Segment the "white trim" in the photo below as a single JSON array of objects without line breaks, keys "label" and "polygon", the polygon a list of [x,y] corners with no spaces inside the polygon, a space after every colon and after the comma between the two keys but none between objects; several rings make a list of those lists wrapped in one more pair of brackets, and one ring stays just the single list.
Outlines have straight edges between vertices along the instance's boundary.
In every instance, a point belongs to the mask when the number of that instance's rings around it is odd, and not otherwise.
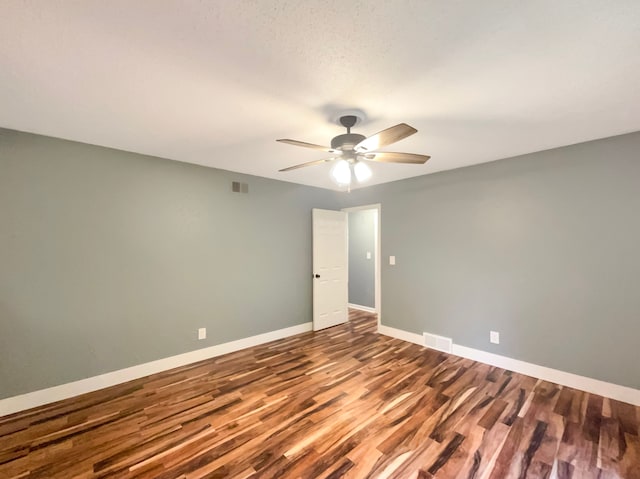
[{"label": "white trim", "polygon": [[375,262],[376,260],[375,269],[375,287],[374,302],[377,315],[377,319],[378,325],[381,325],[381,297],[382,299],[381,290],[382,283],[381,278],[381,262],[382,258],[381,251],[381,203],[376,205],[377,212],[375,228],[376,226],[375,237]]},{"label": "white trim", "polygon": [[[454,344],[451,354],[487,364],[573,388],[596,394],[635,405],[640,407],[640,390],[579,375],[499,355],[476,349]],[[382,325],[378,329],[379,333],[392,337],[424,346],[422,335]]]},{"label": "white trim", "polygon": [[376,313],[376,309],[371,307],[348,303],[349,308],[363,311],[372,313]]},{"label": "white trim", "polygon": [[381,261],[382,257],[381,252],[381,203],[373,204],[352,207],[342,208],[342,211],[348,212],[370,210],[377,210],[377,213],[375,227],[375,242],[374,246],[375,252],[375,286],[374,299],[375,309],[374,311],[377,315],[378,329],[381,325],[381,300],[382,296],[381,291]]},{"label": "white trim", "polygon": [[421,346],[424,346],[423,336],[419,334],[409,332],[384,325],[380,325],[378,328],[378,332],[386,336],[417,344]]},{"label": "white trim", "polygon": [[84,379],[0,400],[0,417],[101,389],[171,369],[211,358],[243,349],[306,332],[312,331],[312,323],[308,322],[290,327],[261,334],[169,357]]},{"label": "white trim", "polygon": [[635,405],[640,407],[640,390],[579,375],[495,354],[476,349],[454,344],[452,354],[509,370],[573,388],[607,397]]}]

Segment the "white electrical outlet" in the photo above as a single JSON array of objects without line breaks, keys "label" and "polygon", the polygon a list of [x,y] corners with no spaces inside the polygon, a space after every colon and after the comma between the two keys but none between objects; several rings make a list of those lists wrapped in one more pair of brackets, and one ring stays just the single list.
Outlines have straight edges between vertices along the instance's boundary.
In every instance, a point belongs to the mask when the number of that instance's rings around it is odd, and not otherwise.
[{"label": "white electrical outlet", "polygon": [[206,339],[206,334],[207,336],[206,329],[207,328],[199,328],[198,331],[198,339],[201,340]]},{"label": "white electrical outlet", "polygon": [[366,259],[371,259],[371,252],[367,251],[366,254]]},{"label": "white electrical outlet", "polygon": [[395,265],[396,263],[396,257],[394,256],[389,256],[389,264],[391,265]]},{"label": "white electrical outlet", "polygon": [[494,344],[499,344],[500,341],[499,336],[499,332],[494,331],[490,331],[490,342]]}]

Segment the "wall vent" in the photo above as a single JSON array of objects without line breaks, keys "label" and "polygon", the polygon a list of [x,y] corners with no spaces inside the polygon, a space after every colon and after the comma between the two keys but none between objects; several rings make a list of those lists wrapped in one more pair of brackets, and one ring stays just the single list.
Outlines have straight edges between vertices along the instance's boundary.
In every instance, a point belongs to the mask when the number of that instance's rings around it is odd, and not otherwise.
[{"label": "wall vent", "polygon": [[248,193],[249,189],[247,183],[243,183],[236,181],[232,181],[232,190],[233,192],[242,193]]},{"label": "wall vent", "polygon": [[450,338],[428,333],[424,332],[423,334],[424,340],[424,345],[429,348],[444,352],[451,353],[452,351],[452,339]]}]

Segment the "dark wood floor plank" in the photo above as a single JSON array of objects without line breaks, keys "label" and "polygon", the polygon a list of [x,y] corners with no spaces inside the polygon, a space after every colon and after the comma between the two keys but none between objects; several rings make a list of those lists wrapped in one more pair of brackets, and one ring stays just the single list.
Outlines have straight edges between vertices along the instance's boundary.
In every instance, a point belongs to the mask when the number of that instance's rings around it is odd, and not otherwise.
[{"label": "dark wood floor plank", "polygon": [[376,334],[376,316],[352,310],[349,323],[315,333],[306,333],[193,364],[0,419],[0,478],[94,478],[181,479],[222,478],[398,478],[605,478],[640,479],[640,408]]}]

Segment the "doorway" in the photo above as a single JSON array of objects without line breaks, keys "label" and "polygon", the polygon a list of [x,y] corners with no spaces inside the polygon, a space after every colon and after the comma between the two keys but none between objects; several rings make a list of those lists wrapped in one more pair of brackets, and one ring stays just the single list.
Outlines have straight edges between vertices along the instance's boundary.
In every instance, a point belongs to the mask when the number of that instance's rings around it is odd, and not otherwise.
[{"label": "doorway", "polygon": [[381,301],[381,259],[380,244],[381,204],[375,204],[342,209],[347,213],[348,219],[348,304],[349,308],[376,313],[378,327],[380,323]]}]

